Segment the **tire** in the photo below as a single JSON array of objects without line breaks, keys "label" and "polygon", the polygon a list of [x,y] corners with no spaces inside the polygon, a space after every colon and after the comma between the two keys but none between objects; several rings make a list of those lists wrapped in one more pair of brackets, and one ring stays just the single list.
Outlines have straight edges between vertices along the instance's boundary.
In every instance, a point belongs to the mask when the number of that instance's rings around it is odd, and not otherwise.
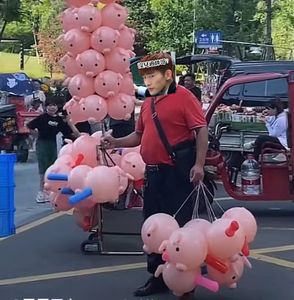
[{"label": "tire", "polygon": [[213,202],[214,197],[215,193],[215,187],[216,189],[215,183],[211,180],[210,180],[205,177],[203,181],[203,182],[208,190],[204,189],[205,193],[205,195],[203,191],[204,190],[200,190],[199,195],[199,202],[198,213],[202,213],[207,212],[207,207],[206,202],[208,198],[209,203],[212,204]]},{"label": "tire", "polygon": [[241,166],[244,160],[244,156],[239,152],[235,151],[223,151],[222,154],[224,158],[229,169],[234,168],[240,169]]}]

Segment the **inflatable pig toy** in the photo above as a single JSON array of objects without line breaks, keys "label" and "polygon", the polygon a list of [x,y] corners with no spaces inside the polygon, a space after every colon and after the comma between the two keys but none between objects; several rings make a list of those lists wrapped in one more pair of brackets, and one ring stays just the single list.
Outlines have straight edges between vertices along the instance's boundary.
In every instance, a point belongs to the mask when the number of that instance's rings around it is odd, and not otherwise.
[{"label": "inflatable pig toy", "polygon": [[101,12],[93,6],[89,5],[85,5],[85,6],[80,7],[77,12],[78,20],[80,27],[81,30],[90,33],[94,31],[99,27],[101,26],[102,20]]},{"label": "inflatable pig toy", "polygon": [[92,216],[91,211],[87,210],[83,210],[76,208],[73,211],[73,217],[75,221],[76,224],[85,231],[90,231],[92,226],[91,225],[91,220]]},{"label": "inflatable pig toy", "polygon": [[96,141],[97,145],[101,145],[101,137],[103,136],[103,132],[101,131],[97,131],[95,132],[91,135]]},{"label": "inflatable pig toy", "polygon": [[187,271],[179,271],[174,265],[170,263],[163,264],[165,265],[160,265],[157,269],[155,273],[155,277],[159,277],[162,274],[163,279],[168,288],[173,292],[173,294],[179,297],[186,293],[192,292],[196,286],[201,286],[213,292],[217,292],[219,289],[219,285],[217,282],[204,277],[200,273],[200,269],[193,270]]},{"label": "inflatable pig toy", "polygon": [[76,55],[85,51],[90,48],[90,35],[78,29],[72,29],[67,32],[60,38],[64,47],[67,52],[68,55],[72,57],[76,57]]},{"label": "inflatable pig toy", "polygon": [[211,225],[206,235],[208,248],[208,253],[213,256],[222,260],[225,260],[242,251],[243,248],[246,241],[245,239],[245,235],[244,231],[237,221],[230,219],[216,219]]},{"label": "inflatable pig toy", "polygon": [[96,79],[95,77],[94,85],[96,93],[104,98],[107,98],[115,96],[119,91],[121,87],[122,81],[123,78],[121,74],[108,70],[105,71],[97,75]]},{"label": "inflatable pig toy", "polygon": [[89,0],[66,0],[67,5],[71,7],[80,7],[89,3],[91,1]]},{"label": "inflatable pig toy", "polygon": [[68,85],[69,82],[72,77],[76,75],[81,71],[75,59],[66,54],[59,60],[59,64],[61,68],[61,69],[66,76],[67,78],[64,80],[63,85]]},{"label": "inflatable pig toy", "polygon": [[175,265],[178,270],[183,271],[192,270],[200,267],[204,262],[207,255],[207,247],[206,240],[203,234],[199,232],[196,232],[189,228],[180,228],[172,233],[168,240],[165,241],[164,240],[159,249],[163,254],[162,256],[164,261],[169,262]]},{"label": "inflatable pig toy", "polygon": [[205,237],[211,225],[211,223],[204,219],[196,218],[191,220],[184,225],[184,228],[189,228],[193,230],[201,232],[204,236]]},{"label": "inflatable pig toy", "polygon": [[76,60],[77,63],[80,69],[80,71],[88,77],[94,77],[105,69],[105,60],[103,55],[96,51],[92,49],[89,49],[80,54],[77,55]]},{"label": "inflatable pig toy", "polygon": [[80,99],[88,96],[94,94],[95,91],[94,86],[94,79],[90,78],[83,74],[78,74],[71,78],[71,79],[68,86],[69,93],[71,94],[74,100],[80,100]]},{"label": "inflatable pig toy", "polygon": [[65,32],[75,28],[75,29],[79,29],[80,27],[78,20],[78,16],[76,16],[76,9],[70,8],[68,8],[62,12],[60,16],[61,24],[64,31]]},{"label": "inflatable pig toy", "polygon": [[122,48],[118,47],[117,46],[114,50],[109,53],[105,55],[106,63],[106,68],[115,72],[120,73],[123,75],[126,73],[130,72],[130,63],[129,61],[130,55],[128,51]]},{"label": "inflatable pig toy", "polygon": [[135,105],[135,97],[125,94],[121,93],[117,95],[108,99],[108,113],[111,118],[118,120],[129,120],[131,117],[132,112],[134,111]]},{"label": "inflatable pig toy", "polygon": [[164,240],[168,240],[170,236],[175,230],[179,229],[179,226],[176,220],[171,216],[167,214],[161,213],[157,213],[147,218],[143,224],[141,231],[141,236],[144,244],[143,249],[147,254],[156,253],[160,253],[159,248]]},{"label": "inflatable pig toy", "polygon": [[133,81],[132,75],[131,73],[127,73],[127,74],[123,76],[122,85],[121,83],[120,93],[122,93],[134,96],[135,94],[134,82]]},{"label": "inflatable pig toy", "polygon": [[103,8],[102,11],[102,25],[111,27],[115,29],[122,29],[124,24],[127,19],[128,15],[128,12],[126,8],[116,3],[111,3]]},{"label": "inflatable pig toy", "polygon": [[132,152],[125,154],[121,160],[120,167],[121,165],[122,170],[131,175],[134,179],[135,180],[139,180],[143,178],[144,178],[145,168],[145,164],[140,154],[135,152]]},{"label": "inflatable pig toy", "polygon": [[86,121],[86,119],[83,119],[82,112],[81,114],[81,109],[79,103],[73,99],[72,99],[66,103],[63,108],[66,110],[69,117],[71,121],[75,124],[79,122]]},{"label": "inflatable pig toy", "polygon": [[64,155],[71,155],[72,157],[72,143],[71,141],[69,142],[63,146],[62,146],[60,150],[59,149],[58,157],[60,157]]},{"label": "inflatable pig toy", "polygon": [[120,47],[127,50],[133,50],[133,46],[135,41],[135,36],[136,32],[135,30],[124,25],[123,25],[119,32],[120,33],[119,44],[118,43],[119,47]]},{"label": "inflatable pig toy", "polygon": [[[69,165],[65,164],[57,163],[55,163],[49,167],[46,171],[44,177],[44,189],[50,191],[58,193],[60,193],[63,188],[67,186],[67,176],[70,172],[72,169]],[[56,175],[58,175],[62,173],[62,176],[58,177],[58,180],[56,180]],[[51,178],[50,174],[54,175],[54,179],[52,181]],[[64,173],[66,175],[64,176],[63,176]]]},{"label": "inflatable pig toy", "polygon": [[118,44],[120,36],[119,31],[113,29],[109,27],[103,26],[102,26],[92,33],[90,41],[92,48],[99,52],[103,53],[104,54],[110,53]]},{"label": "inflatable pig toy", "polygon": [[49,200],[52,206],[56,212],[62,211],[66,211],[70,210],[73,206],[69,204],[68,200],[68,196],[60,193],[51,192],[49,198]]},{"label": "inflatable pig toy", "polygon": [[244,270],[244,265],[251,269],[252,268],[251,264],[248,259],[244,256],[242,255],[236,254],[224,263],[228,266],[228,270],[226,273],[222,273],[218,271],[212,267],[208,265],[207,268],[209,278],[210,278],[216,281],[221,285],[228,286],[226,287],[232,288],[236,288],[237,286],[237,282],[239,281],[243,274]]},{"label": "inflatable pig toy", "polygon": [[68,187],[74,192],[79,192],[86,186],[84,185],[87,174],[93,169],[89,166],[85,165],[79,165],[72,169],[68,176]]},{"label": "inflatable pig toy", "polygon": [[81,99],[80,103],[83,116],[88,122],[92,123],[101,122],[107,115],[107,105],[105,100],[101,97],[97,95],[92,95],[85,98]]}]

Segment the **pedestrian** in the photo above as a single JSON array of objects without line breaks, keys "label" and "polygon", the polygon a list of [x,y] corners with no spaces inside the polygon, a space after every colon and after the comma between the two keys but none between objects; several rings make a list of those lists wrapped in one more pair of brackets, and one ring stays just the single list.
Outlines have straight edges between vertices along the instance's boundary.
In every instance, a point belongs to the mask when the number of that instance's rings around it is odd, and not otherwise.
[{"label": "pedestrian", "polygon": [[192,92],[197,99],[197,100],[201,102],[201,97],[202,95],[201,90],[196,84],[195,79],[195,75],[190,73],[189,73],[184,76],[184,84],[185,88],[186,88]]},{"label": "pedestrian", "polygon": [[[207,125],[200,104],[190,92],[182,86],[176,85],[174,78],[172,60],[169,54],[160,52],[144,56],[138,64],[139,71],[147,88],[146,97],[142,107],[135,131],[123,138],[115,138],[108,133],[102,138],[102,145],[108,148],[121,147],[134,147],[141,144],[141,154],[146,166],[144,193],[144,205],[143,209],[144,219],[156,213],[165,213],[174,215],[193,190],[195,184],[204,179],[204,166],[208,143],[208,134]],[[161,277],[157,278],[153,275],[159,265],[163,263],[161,255],[153,253],[147,256],[147,269],[151,276],[145,284],[134,292],[134,296],[143,297],[168,290]],[[189,199],[175,217],[181,227],[192,218],[193,200]],[[155,119],[160,122],[166,138],[174,153],[169,153],[156,124]]]},{"label": "pedestrian", "polygon": [[63,134],[68,136],[69,134],[79,136],[79,132],[76,128],[68,119],[66,120],[57,114],[58,110],[57,104],[57,100],[55,96],[48,96],[45,102],[45,112],[28,123],[27,126],[32,132],[32,133],[37,130],[38,134],[36,145],[36,152],[38,163],[39,172],[40,178],[40,189],[37,194],[36,201],[40,203],[48,202],[49,199],[48,194],[44,189],[44,175],[48,167],[54,163],[57,158],[57,152],[56,135],[60,132]]}]

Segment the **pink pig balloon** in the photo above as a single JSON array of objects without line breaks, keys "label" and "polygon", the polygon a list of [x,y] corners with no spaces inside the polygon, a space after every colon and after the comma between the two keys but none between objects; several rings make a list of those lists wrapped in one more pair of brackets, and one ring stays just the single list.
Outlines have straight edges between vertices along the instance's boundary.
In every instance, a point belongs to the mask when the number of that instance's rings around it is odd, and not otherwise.
[{"label": "pink pig balloon", "polygon": [[128,153],[133,152],[140,153],[141,146],[140,145],[136,147],[123,148],[122,151],[122,156],[123,156]]},{"label": "pink pig balloon", "polygon": [[67,181],[59,180],[48,180],[48,175],[51,174],[64,174],[68,175],[70,173],[71,169],[71,167],[66,164],[56,163],[55,163],[49,167],[46,171],[44,177],[44,189],[50,191],[58,193],[62,190],[62,188],[66,187],[68,183]]},{"label": "pink pig balloon", "polygon": [[207,239],[208,249],[208,253],[213,256],[220,259],[225,260],[241,251],[245,243],[245,234],[241,226],[240,227],[238,222],[233,219],[216,219],[211,225],[206,235]]},{"label": "pink pig balloon", "polygon": [[111,118],[118,120],[129,120],[131,117],[132,112],[134,111],[135,105],[135,97],[125,94],[121,93],[117,95],[108,99],[108,113]]},{"label": "pink pig balloon", "polygon": [[135,94],[134,81],[133,83],[132,73],[130,72],[123,76],[123,78],[121,86],[120,93],[123,93],[134,96]]},{"label": "pink pig balloon", "polygon": [[107,105],[105,100],[97,95],[91,95],[81,100],[80,103],[83,116],[91,123],[100,122],[107,116]]},{"label": "pink pig balloon", "polygon": [[96,51],[92,49],[89,49],[80,54],[78,54],[76,58],[76,62],[80,69],[82,73],[89,77],[94,77],[105,69],[105,60],[103,55]]},{"label": "pink pig balloon", "polygon": [[136,31],[135,30],[124,25],[123,26],[118,33],[120,33],[119,46],[120,47],[127,50],[133,50],[133,46],[135,41],[135,35]]},{"label": "pink pig balloon", "polygon": [[70,210],[73,206],[68,202],[68,196],[60,193],[51,192],[49,198],[50,202],[52,206],[56,212],[62,211],[66,211]]},{"label": "pink pig balloon", "polygon": [[173,263],[177,269],[181,271],[192,270],[200,267],[204,261],[207,255],[207,247],[206,240],[203,234],[190,228],[180,228],[172,233],[168,240],[164,241],[160,247],[160,251],[164,251],[163,255],[163,259],[168,262]]},{"label": "pink pig balloon", "polygon": [[62,27],[65,32],[66,32],[74,28],[79,29],[80,27],[78,20],[78,16],[75,15],[76,11],[77,10],[72,8],[68,8],[62,12],[60,16]]},{"label": "pink pig balloon", "polygon": [[126,190],[129,184],[129,180],[133,180],[133,177],[130,175],[124,172],[121,168],[117,166],[116,169],[118,173],[119,179],[119,194],[122,195]]},{"label": "pink pig balloon", "polygon": [[63,73],[70,79],[81,71],[75,59],[66,54],[59,60],[59,64]]},{"label": "pink pig balloon", "polygon": [[78,21],[80,25],[81,30],[87,32],[91,32],[95,31],[98,27],[100,27],[102,22],[102,18],[100,10],[99,10],[93,6],[89,5],[86,5],[79,8],[77,13],[78,17]]},{"label": "pink pig balloon", "polygon": [[120,29],[124,26],[123,25],[127,19],[128,15],[128,12],[126,8],[120,5],[115,3],[111,3],[103,8],[102,11],[102,25],[111,27],[115,29]]},{"label": "pink pig balloon", "polygon": [[62,40],[63,45],[69,56],[75,57],[76,55],[85,51],[90,48],[90,35],[87,33],[80,31],[82,30],[76,29],[74,28],[65,33]]},{"label": "pink pig balloon", "polygon": [[104,54],[110,53],[118,44],[120,36],[119,31],[113,29],[109,27],[103,26],[94,31],[93,33],[90,40],[92,48],[99,52],[103,53]]},{"label": "pink pig balloon", "polygon": [[80,7],[89,3],[91,1],[89,0],[66,0],[67,5],[73,7]]},{"label": "pink pig balloon", "polygon": [[191,220],[184,225],[184,228],[191,228],[193,230],[197,230],[201,232],[205,236],[211,226],[211,223],[204,219],[196,218]]},{"label": "pink pig balloon", "polygon": [[101,131],[97,131],[95,132],[91,135],[94,139],[95,139],[97,144],[100,145],[101,143],[101,137],[103,136],[103,132]]},{"label": "pink pig balloon", "polygon": [[83,116],[81,110],[79,103],[73,99],[72,99],[66,103],[63,108],[67,111],[68,116],[69,116],[71,121],[75,124],[79,122],[86,121]]},{"label": "pink pig balloon", "polygon": [[225,211],[222,217],[223,218],[235,219],[242,227],[245,233],[247,242],[250,243],[253,241],[256,235],[257,229],[257,224],[255,218],[251,212],[245,208],[243,207],[234,207],[230,209],[226,211]]},{"label": "pink pig balloon", "polygon": [[58,156],[59,157],[60,157],[64,155],[72,155],[72,143],[69,143],[65,144],[64,147],[63,145],[59,151]]},{"label": "pink pig balloon", "polygon": [[145,168],[145,164],[140,154],[135,152],[131,152],[126,154],[125,154],[121,160],[121,168],[127,173],[131,175],[134,179],[135,180],[139,180],[143,178],[144,178]]},{"label": "pink pig balloon", "polygon": [[171,216],[167,214],[161,213],[157,213],[147,218],[143,224],[141,231],[141,236],[144,244],[143,249],[147,254],[154,253],[160,253],[159,248],[163,241],[168,239],[173,232],[179,228],[177,221]]},{"label": "pink pig balloon", "polygon": [[94,82],[95,90],[97,94],[105,98],[108,98],[114,96],[119,92],[123,78],[122,75],[109,70],[107,70],[97,75],[97,76]]},{"label": "pink pig balloon", "polygon": [[80,99],[88,96],[94,94],[95,90],[94,89],[94,79],[88,77],[82,74],[76,74],[70,81],[68,87],[68,89],[70,93],[75,100],[79,100]]},{"label": "pink pig balloon", "polygon": [[74,168],[71,171],[68,176],[68,186],[75,192],[78,190],[82,190],[84,187],[84,182],[87,175],[92,169],[90,166],[84,165],[79,165]]},{"label": "pink pig balloon", "polygon": [[94,167],[98,165],[98,162],[96,157],[96,153],[97,141],[92,137],[87,134],[84,134],[79,137],[73,142],[73,156],[76,157],[81,154],[83,155],[83,159],[81,163],[81,164],[91,166],[89,167]]},{"label": "pink pig balloon", "polygon": [[89,231],[90,230],[92,226],[91,225],[91,220],[92,214],[91,216],[91,211],[87,210],[89,211],[86,210],[75,208],[73,212],[73,216],[75,221],[77,225],[85,231]]},{"label": "pink pig balloon", "polygon": [[118,47],[117,47],[109,53],[105,55],[106,63],[106,68],[115,72],[123,74],[130,72],[130,61],[129,63],[130,54],[128,51],[122,48]]}]

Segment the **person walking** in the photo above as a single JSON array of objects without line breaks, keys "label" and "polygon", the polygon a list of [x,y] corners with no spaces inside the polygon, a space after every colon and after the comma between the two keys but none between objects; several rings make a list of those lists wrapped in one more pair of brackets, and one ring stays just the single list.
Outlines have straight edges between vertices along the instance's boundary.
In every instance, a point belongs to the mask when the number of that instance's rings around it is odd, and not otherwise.
[{"label": "person walking", "polygon": [[[174,215],[193,190],[195,185],[204,178],[204,166],[208,143],[208,135],[207,124],[200,105],[193,95],[185,88],[175,84],[171,55],[161,52],[148,55],[142,58],[138,64],[139,71],[147,88],[146,97],[142,107],[135,131],[125,137],[115,138],[108,133],[102,138],[102,144],[105,148],[134,147],[141,144],[141,154],[146,165],[143,214],[145,219],[156,213],[163,213]],[[151,276],[144,285],[135,290],[134,295],[138,297],[146,296],[161,292],[168,291],[162,277],[157,278],[153,275],[159,265],[163,263],[161,255],[153,253],[147,256],[147,269]],[[189,199],[175,217],[181,227],[192,218],[193,200]],[[169,154],[153,119],[157,117],[175,156]]]}]

